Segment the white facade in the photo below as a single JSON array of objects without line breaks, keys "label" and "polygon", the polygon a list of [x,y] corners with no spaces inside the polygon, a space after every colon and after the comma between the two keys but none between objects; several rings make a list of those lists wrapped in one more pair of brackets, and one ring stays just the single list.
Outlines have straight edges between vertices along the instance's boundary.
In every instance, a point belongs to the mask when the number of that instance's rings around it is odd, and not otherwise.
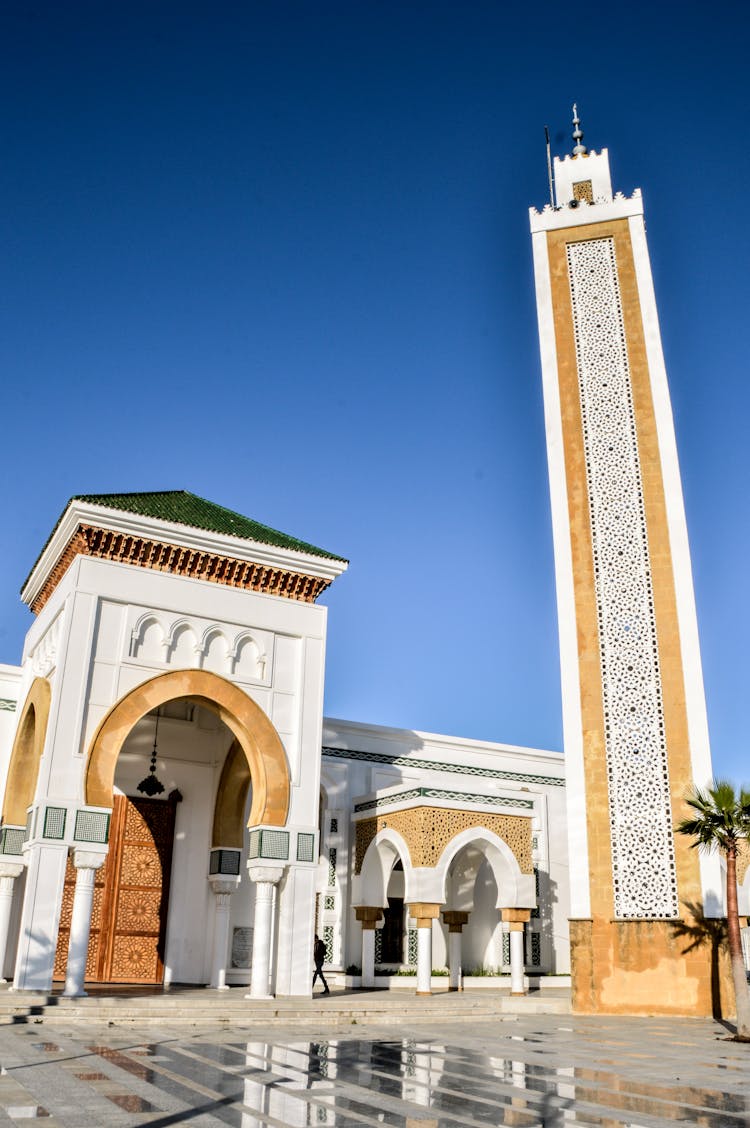
[{"label": "white facade", "polygon": [[[166,921],[156,977],[161,983],[249,984],[252,994],[309,995],[313,931],[317,927],[328,948],[328,967],[340,971],[360,965],[368,945],[372,964],[408,965],[422,952],[420,977],[448,963],[508,972],[512,940],[503,913],[520,905],[527,932],[526,968],[567,972],[566,904],[568,893],[562,765],[558,754],[322,719],[326,609],[308,601],[212,582],[142,563],[149,545],[176,544],[175,553],[202,553],[331,580],[346,562],[194,528],[169,519],[124,512],[89,499],[72,500],[23,588],[24,599],[40,611],[26,639],[21,667],[0,668],[0,765],[6,794],[1,835],[0,943],[4,973],[19,990],[47,990],[65,969],[65,993],[80,994],[85,978],[96,978],[92,956],[105,888],[110,816],[122,796],[137,798],[150,764],[174,813]],[[356,825],[383,813],[420,818],[426,810],[462,818],[464,828],[429,866],[412,864],[406,844],[380,833],[361,868],[355,861]],[[110,938],[112,978],[154,974],[140,964],[138,928]],[[238,746],[258,724],[278,753],[257,776],[258,761],[232,769]],[[81,528],[129,546],[130,556],[67,549]],[[384,917],[393,931],[393,903],[403,905],[403,937],[382,957]],[[491,829],[504,814],[527,844],[523,854]],[[468,922],[450,941],[442,909],[463,912]],[[223,840],[239,805],[241,842]],[[357,919],[364,905],[381,918],[369,929]],[[137,912],[148,916],[149,889],[139,887]],[[121,846],[125,869],[136,857],[136,847]],[[518,978],[524,950],[513,940]],[[418,923],[411,910],[433,915]]]}]

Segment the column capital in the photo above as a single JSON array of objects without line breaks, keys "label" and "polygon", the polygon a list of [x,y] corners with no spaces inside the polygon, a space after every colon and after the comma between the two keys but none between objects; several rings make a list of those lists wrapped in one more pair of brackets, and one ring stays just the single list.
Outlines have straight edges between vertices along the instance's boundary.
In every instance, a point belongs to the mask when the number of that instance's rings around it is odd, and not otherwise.
[{"label": "column capital", "polygon": [[515,907],[510,907],[501,909],[502,919],[503,923],[513,924],[522,926],[530,920],[531,909]]},{"label": "column capital", "polygon": [[76,847],[73,851],[73,863],[76,869],[88,869],[97,870],[105,863],[107,856],[107,852],[87,850],[82,850]]},{"label": "column capital", "polygon": [[361,923],[363,931],[374,930],[378,922],[383,916],[383,908],[376,906],[354,906],[354,909],[357,921]]},{"label": "column capital", "polygon": [[5,861],[0,861],[0,879],[7,878],[14,879],[18,877],[23,873],[25,866],[21,863],[13,863]]},{"label": "column capital", "polygon": [[469,913],[464,911],[450,910],[443,910],[442,915],[444,923],[448,925],[450,933],[455,932],[461,933],[463,926],[468,923]]},{"label": "column capital", "polygon": [[209,877],[209,882],[215,895],[232,895],[237,889],[239,885],[239,877],[233,880],[226,877],[226,876]]},{"label": "column capital", "polygon": [[273,885],[277,885],[283,877],[284,871],[284,867],[270,867],[264,866],[248,865],[248,873],[250,880],[256,883],[268,883]]},{"label": "column capital", "polygon": [[433,920],[438,919],[440,912],[440,903],[417,902],[408,904],[408,910],[412,918],[416,919],[418,929],[423,928],[430,928]]}]

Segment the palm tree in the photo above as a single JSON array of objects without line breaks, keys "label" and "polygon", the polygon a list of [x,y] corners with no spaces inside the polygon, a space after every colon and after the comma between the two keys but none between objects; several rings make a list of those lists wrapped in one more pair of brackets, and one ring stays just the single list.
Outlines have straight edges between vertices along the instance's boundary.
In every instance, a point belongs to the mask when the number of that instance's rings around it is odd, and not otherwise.
[{"label": "palm tree", "polygon": [[750,792],[742,787],[737,797],[733,783],[724,780],[714,780],[710,787],[703,789],[695,787],[685,799],[693,814],[682,820],[677,827],[677,831],[695,839],[691,845],[709,850],[717,849],[724,855],[726,862],[727,935],[736,1002],[737,1040],[750,1042],[750,995],[742,951],[738,909],[736,866],[738,852],[750,833]]}]

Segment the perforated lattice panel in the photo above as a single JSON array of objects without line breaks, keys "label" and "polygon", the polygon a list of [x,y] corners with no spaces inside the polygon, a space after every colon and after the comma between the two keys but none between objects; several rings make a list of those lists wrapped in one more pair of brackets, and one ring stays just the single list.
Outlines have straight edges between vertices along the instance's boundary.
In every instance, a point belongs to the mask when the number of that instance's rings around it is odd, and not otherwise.
[{"label": "perforated lattice panel", "polygon": [[622,918],[676,917],[679,913],[672,832],[670,793],[656,627],[636,425],[613,239],[595,239],[571,244],[567,247],[592,538],[604,712],[615,916]]}]

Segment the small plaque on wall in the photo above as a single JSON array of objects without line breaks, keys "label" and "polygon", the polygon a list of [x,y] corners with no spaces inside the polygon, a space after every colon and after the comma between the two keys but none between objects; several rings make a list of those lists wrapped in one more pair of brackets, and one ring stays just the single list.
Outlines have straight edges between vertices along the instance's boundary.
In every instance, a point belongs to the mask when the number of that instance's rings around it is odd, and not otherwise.
[{"label": "small plaque on wall", "polygon": [[248,969],[251,965],[253,940],[253,928],[238,926],[233,929],[231,956],[231,968]]}]

